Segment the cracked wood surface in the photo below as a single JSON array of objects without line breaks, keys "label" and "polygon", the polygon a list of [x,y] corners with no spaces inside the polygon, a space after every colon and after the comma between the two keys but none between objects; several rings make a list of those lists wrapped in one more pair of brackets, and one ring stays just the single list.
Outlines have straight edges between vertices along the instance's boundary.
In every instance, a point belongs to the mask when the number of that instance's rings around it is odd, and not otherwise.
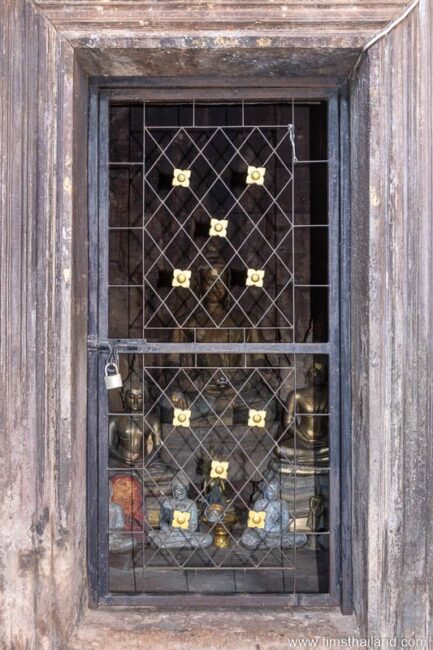
[{"label": "cracked wood surface", "polygon": [[355,610],[371,633],[387,637],[433,637],[431,622],[433,572],[432,537],[433,450],[432,375],[433,341],[431,333],[433,294],[432,258],[433,156],[433,80],[432,76],[433,6],[430,1],[421,0],[419,8],[386,37],[371,48],[360,69],[352,88],[352,348],[353,375],[354,507],[353,520],[354,542]]}]

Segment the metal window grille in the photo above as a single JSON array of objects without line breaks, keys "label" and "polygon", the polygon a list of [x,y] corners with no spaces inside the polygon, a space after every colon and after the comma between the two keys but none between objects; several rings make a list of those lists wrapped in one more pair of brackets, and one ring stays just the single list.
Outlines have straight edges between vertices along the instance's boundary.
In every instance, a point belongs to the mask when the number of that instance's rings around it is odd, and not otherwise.
[{"label": "metal window grille", "polygon": [[[89,518],[98,524],[91,563],[96,599],[120,603],[174,602],[176,595],[195,603],[302,602],[335,602],[339,588],[339,305],[338,230],[335,135],[337,127],[336,102],[303,101],[157,104],[143,101],[114,103],[106,93],[99,101],[98,167],[98,239],[91,264],[96,292],[90,297],[90,387],[98,386],[98,406],[90,420],[90,462],[95,459],[97,504],[90,498]],[[327,367],[326,407],[309,415],[326,432],[329,450],[312,474],[301,445],[297,448],[297,426],[304,413],[290,410],[287,400],[305,385],[305,374],[315,362]],[[288,504],[293,543],[263,542],[254,549],[243,544],[249,514],[264,485],[277,477],[279,503]],[[199,518],[196,542],[191,542],[188,532],[176,531],[179,547],[157,543],[164,504],[170,503],[172,478],[180,471],[188,477],[188,498]],[[210,475],[213,460],[229,464],[218,521],[207,518],[212,501]],[[108,351],[116,351],[124,389],[106,392],[103,380]],[[133,461],[117,453],[113,441],[117,430],[130,431],[132,426],[138,437]],[[281,463],[275,449],[292,434],[294,455],[291,463]],[[131,412],[124,395],[139,385],[144,390],[141,410]],[[248,169],[265,168],[264,184],[247,183]],[[174,418],[179,394],[189,420],[184,427]],[[250,418],[252,410],[265,413],[264,426],[255,426]],[[172,184],[178,170],[189,175],[187,186]],[[265,271],[258,287],[247,283],[253,271]],[[224,237],[212,232],[212,219],[224,224]],[[186,286],[176,285],[176,273],[190,273]]]}]

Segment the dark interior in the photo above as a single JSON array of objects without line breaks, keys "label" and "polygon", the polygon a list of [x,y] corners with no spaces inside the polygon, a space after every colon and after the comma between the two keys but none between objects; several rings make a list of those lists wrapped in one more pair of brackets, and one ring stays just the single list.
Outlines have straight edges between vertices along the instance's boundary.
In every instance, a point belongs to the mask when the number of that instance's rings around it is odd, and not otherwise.
[{"label": "dark interior", "polygon": [[[288,504],[293,520],[290,530],[304,532],[307,542],[300,548],[245,549],[240,542],[254,497],[276,462],[275,447],[288,433],[283,423],[289,396],[306,382],[305,377],[311,365],[328,361],[318,354],[272,352],[253,353],[235,348],[243,344],[320,343],[328,342],[328,217],[327,106],[325,102],[252,103],[210,104],[192,102],[180,104],[111,104],[109,131],[109,261],[108,270],[109,316],[108,331],[110,339],[144,339],[158,346],[158,354],[120,354],[120,370],[124,383],[123,389],[110,391],[107,418],[110,427],[141,421],[138,427],[149,432],[157,421],[163,442],[156,452],[151,433],[143,435],[140,459],[130,468],[109,449],[108,472],[113,501],[124,510],[124,527],[111,536],[126,551],[109,553],[111,592],[181,593],[322,593],[328,590],[328,550],[329,468],[314,476],[283,479],[280,497]],[[163,549],[151,544],[152,531],[158,531],[162,505],[170,495],[170,481],[180,469],[189,477],[188,496],[197,506],[200,517],[199,531],[216,533],[204,516],[208,502],[206,481],[213,458],[229,461],[230,472],[224,488],[233,521],[225,520],[228,548]],[[173,425],[173,389],[189,397],[193,419],[188,429]],[[145,387],[140,414],[129,412],[124,394],[138,385]],[[250,407],[266,408],[266,428],[246,426]],[[312,529],[311,496],[319,494],[324,504],[321,524]],[[264,185],[246,182],[249,167],[265,169]],[[211,219],[228,222],[225,236],[210,236]],[[173,185],[175,170],[190,171],[189,187]],[[264,270],[263,286],[247,286],[250,270]],[[178,271],[190,271],[189,287],[172,286]],[[230,352],[218,352],[214,344],[231,345]],[[185,347],[166,350],[163,345],[174,343]],[[312,415],[327,422],[328,412]],[[193,345],[204,344],[199,354]],[[293,142],[289,125],[294,127]]]}]

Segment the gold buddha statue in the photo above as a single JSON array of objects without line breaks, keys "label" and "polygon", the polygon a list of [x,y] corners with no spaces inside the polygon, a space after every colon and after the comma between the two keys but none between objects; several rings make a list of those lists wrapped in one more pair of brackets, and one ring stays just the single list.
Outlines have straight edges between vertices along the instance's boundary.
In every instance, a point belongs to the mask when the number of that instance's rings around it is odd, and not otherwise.
[{"label": "gold buddha statue", "polygon": [[280,457],[281,461],[296,466],[296,474],[310,474],[327,467],[329,463],[328,404],[327,367],[325,363],[316,361],[308,370],[306,374],[306,385],[289,393],[283,419],[284,428],[287,429],[287,435],[278,442],[277,453]]}]

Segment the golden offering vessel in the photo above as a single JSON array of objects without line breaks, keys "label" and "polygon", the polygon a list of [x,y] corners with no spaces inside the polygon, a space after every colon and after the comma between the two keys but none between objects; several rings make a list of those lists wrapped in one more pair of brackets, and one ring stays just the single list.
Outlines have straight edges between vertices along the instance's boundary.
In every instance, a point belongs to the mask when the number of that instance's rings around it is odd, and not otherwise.
[{"label": "golden offering vessel", "polygon": [[217,503],[213,503],[207,507],[203,519],[204,523],[211,525],[215,524],[213,531],[213,546],[220,549],[225,549],[231,547],[230,530],[236,522],[238,518],[233,507]]}]

